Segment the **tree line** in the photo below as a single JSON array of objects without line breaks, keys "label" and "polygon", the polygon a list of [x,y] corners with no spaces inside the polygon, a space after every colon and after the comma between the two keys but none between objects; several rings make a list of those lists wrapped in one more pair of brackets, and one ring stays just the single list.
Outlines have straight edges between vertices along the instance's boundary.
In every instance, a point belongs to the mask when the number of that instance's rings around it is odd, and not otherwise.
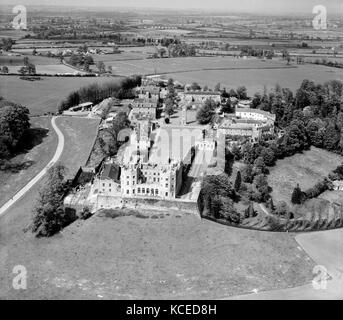
[{"label": "tree line", "polygon": [[96,104],[109,97],[114,97],[120,99],[133,98],[134,96],[132,89],[141,84],[141,76],[132,76],[134,77],[126,78],[120,82],[116,81],[100,84],[94,83],[83,87],[70,93],[69,95],[58,104],[58,112],[62,112],[68,109],[81,103],[87,102],[91,102]]}]

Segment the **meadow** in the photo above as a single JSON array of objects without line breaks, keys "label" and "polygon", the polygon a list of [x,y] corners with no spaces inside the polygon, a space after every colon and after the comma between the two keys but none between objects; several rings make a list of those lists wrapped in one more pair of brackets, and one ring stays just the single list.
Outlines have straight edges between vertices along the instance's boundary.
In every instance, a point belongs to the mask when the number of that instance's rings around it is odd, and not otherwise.
[{"label": "meadow", "polygon": [[186,58],[151,59],[141,60],[119,61],[104,62],[107,65],[111,65],[113,69],[113,73],[117,75],[146,74],[160,74],[165,78],[172,78],[183,83],[187,83],[198,82],[201,86],[208,85],[212,90],[219,81],[222,86],[228,89],[244,85],[248,90],[248,94],[252,95],[258,91],[263,91],[265,86],[267,89],[274,88],[277,83],[294,91],[299,88],[301,82],[305,79],[309,79],[319,83],[334,79],[343,80],[343,69],[339,69],[316,65],[295,65],[287,66],[286,62],[276,59],[264,61],[255,58],[241,59],[230,57],[190,57]]},{"label": "meadow", "polygon": [[57,104],[63,99],[72,91],[93,83],[101,83],[117,81],[118,78],[98,77],[40,77],[43,79],[39,81],[28,81],[19,79],[17,76],[0,76],[0,96],[2,96],[8,100],[22,104],[29,108],[31,115],[40,115],[48,112],[57,113]]},{"label": "meadow", "polygon": [[[34,55],[26,54],[28,55],[14,56],[4,55],[0,55],[0,66],[9,66],[7,67],[14,66],[22,66],[24,61],[24,57],[28,57],[30,62],[36,65],[56,65],[61,64],[58,58],[51,58],[42,56]],[[32,53],[32,50],[30,50],[30,53]]]},{"label": "meadow", "polygon": [[[85,72],[77,70],[73,68],[63,64],[59,64],[49,65],[46,64],[42,65],[36,65],[36,73],[39,74],[49,74],[53,75],[58,74],[71,74],[76,73],[85,74]],[[23,65],[19,66],[10,66],[8,67],[9,71],[9,73],[19,73],[19,70]]]}]

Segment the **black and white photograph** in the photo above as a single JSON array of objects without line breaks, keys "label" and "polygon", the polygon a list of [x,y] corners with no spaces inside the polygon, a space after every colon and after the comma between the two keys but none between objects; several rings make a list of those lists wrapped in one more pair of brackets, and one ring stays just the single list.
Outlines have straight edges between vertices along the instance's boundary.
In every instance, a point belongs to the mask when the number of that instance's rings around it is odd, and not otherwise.
[{"label": "black and white photograph", "polygon": [[[127,304],[120,318],[135,319],[142,315],[152,319],[169,315],[207,315],[210,320],[224,304],[240,300],[343,300],[343,0],[309,0],[297,1],[275,0],[96,0],[2,0],[0,4],[0,300],[120,300]],[[174,301],[170,307],[151,306],[151,301]]]}]

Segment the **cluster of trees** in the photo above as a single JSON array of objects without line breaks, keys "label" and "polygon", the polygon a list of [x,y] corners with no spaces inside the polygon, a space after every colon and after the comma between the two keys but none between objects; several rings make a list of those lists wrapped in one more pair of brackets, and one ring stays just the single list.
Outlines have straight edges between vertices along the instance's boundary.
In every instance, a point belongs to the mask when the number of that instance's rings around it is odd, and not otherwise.
[{"label": "cluster of trees", "polygon": [[7,160],[15,152],[17,147],[24,135],[26,131],[30,128],[29,115],[29,110],[25,107],[3,99],[4,98],[0,97],[0,164]]},{"label": "cluster of trees", "polygon": [[295,148],[299,150],[309,145],[313,145],[331,151],[343,154],[343,82],[334,80],[321,84],[316,85],[313,81],[304,80],[294,96],[290,90],[282,88],[278,85],[273,91],[268,94],[265,91],[263,95],[255,94],[253,101],[253,107],[268,111],[276,114],[276,125],[280,128],[288,131],[287,137],[283,138],[285,142],[294,142]]},{"label": "cluster of trees", "polygon": [[168,81],[167,86],[168,92],[165,98],[165,107],[164,111],[166,115],[170,116],[171,115],[175,112],[175,108],[177,101],[177,93],[176,93],[173,79],[169,78]]},{"label": "cluster of trees", "polygon": [[90,65],[94,65],[94,61],[91,55],[86,55],[82,53],[73,53],[70,57],[68,61],[69,64],[76,67],[82,67],[85,71],[89,71],[90,69],[89,70]]},{"label": "cluster of trees", "polygon": [[24,57],[23,62],[24,62],[24,66],[19,69],[19,73],[23,75],[27,74],[32,75],[36,74],[36,68],[34,64],[30,62],[28,57]]},{"label": "cluster of trees", "polygon": [[318,197],[321,194],[328,190],[333,190],[333,185],[332,181],[339,180],[343,180],[343,163],[331,172],[330,172],[328,176],[319,181],[312,187],[304,191],[301,190],[299,184],[295,187],[292,194],[291,201],[294,204],[303,204],[306,200]]},{"label": "cluster of trees", "polygon": [[9,72],[9,68],[7,66],[3,66],[2,69],[0,66],[0,72],[6,74],[10,73]]},{"label": "cluster of trees", "polygon": [[65,177],[65,166],[58,164],[48,170],[47,180],[42,189],[40,190],[38,199],[34,209],[32,223],[30,228],[37,237],[44,237],[51,236],[60,231],[64,227],[72,222],[77,218],[73,211],[64,209],[63,199],[70,186]]},{"label": "cluster of trees", "polygon": [[15,44],[15,41],[12,39],[8,37],[9,38],[2,38],[0,42],[0,49],[6,51],[8,51],[12,49],[13,44]]},{"label": "cluster of trees", "polygon": [[254,48],[250,46],[245,46],[241,48],[241,52],[240,55],[243,56],[243,55],[250,56],[258,57],[260,58],[265,57],[271,60],[274,55],[273,51],[269,50],[259,49]]},{"label": "cluster of trees", "polygon": [[213,121],[215,113],[215,111],[218,105],[217,104],[213,99],[207,99],[203,105],[198,111],[196,117],[197,121],[201,124],[207,124]]},{"label": "cluster of trees", "polygon": [[99,144],[102,151],[105,156],[112,156],[116,155],[119,148],[122,144],[123,142],[118,140],[118,135],[120,131],[126,128],[129,128],[130,124],[130,122],[126,113],[127,112],[119,112],[109,127],[105,129],[106,136],[106,140],[102,137],[100,135],[99,140]]},{"label": "cluster of trees", "polygon": [[196,50],[194,46],[184,43],[172,43],[168,45],[169,56],[172,57],[180,57],[195,56],[196,54]]},{"label": "cluster of trees", "polygon": [[134,97],[132,89],[141,84],[141,76],[133,76],[135,77],[126,78],[120,82],[111,82],[100,84],[95,83],[81,88],[78,90],[72,92],[63,100],[59,103],[58,108],[58,112],[61,112],[81,103],[87,102],[91,102],[95,104],[100,102],[106,98],[111,97],[115,97],[119,99],[130,98]]},{"label": "cluster of trees", "polygon": [[200,195],[200,200],[202,207],[202,211],[204,215],[209,215],[217,219],[224,219],[228,222],[238,224],[241,220],[240,214],[234,209],[234,205],[233,203],[236,197],[236,193],[228,177],[225,173],[220,175],[210,175],[205,177],[202,183]]}]

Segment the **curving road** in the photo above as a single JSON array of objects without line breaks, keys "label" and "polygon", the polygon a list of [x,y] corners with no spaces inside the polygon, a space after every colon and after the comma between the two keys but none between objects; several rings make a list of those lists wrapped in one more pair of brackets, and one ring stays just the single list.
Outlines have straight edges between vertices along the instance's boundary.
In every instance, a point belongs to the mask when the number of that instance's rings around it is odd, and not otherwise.
[{"label": "curving road", "polygon": [[57,134],[58,138],[58,143],[57,148],[53,157],[50,161],[32,180],[19,191],[8,201],[1,207],[0,208],[0,216],[5,213],[5,211],[9,209],[10,207],[30,190],[47,172],[49,168],[55,164],[59,159],[63,151],[64,147],[64,143],[65,141],[64,136],[60,129],[57,127],[56,122],[55,123],[57,117],[52,117],[51,122],[53,128]]}]

